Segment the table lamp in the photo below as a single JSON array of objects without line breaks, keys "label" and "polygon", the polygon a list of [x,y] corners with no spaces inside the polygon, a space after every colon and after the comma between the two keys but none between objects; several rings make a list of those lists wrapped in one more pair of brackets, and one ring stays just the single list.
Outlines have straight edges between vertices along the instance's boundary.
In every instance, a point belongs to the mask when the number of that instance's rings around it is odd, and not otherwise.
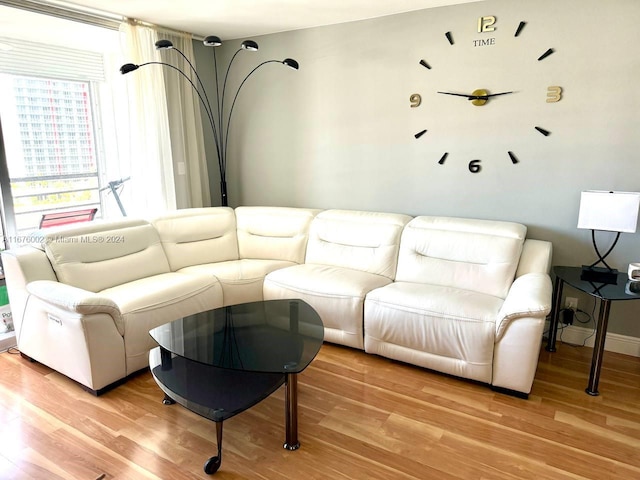
[{"label": "table lamp", "polygon": [[[581,192],[581,197],[578,224],[578,228],[592,230],[592,241],[598,260],[590,265],[583,265],[580,279],[600,283],[616,283],[618,270],[612,268],[606,263],[605,259],[613,250],[619,238],[621,233],[636,233],[638,216],[640,209],[640,193],[636,192],[590,191]],[[597,245],[595,235],[595,230],[616,232],[617,234],[610,248],[602,255]],[[600,262],[605,267],[597,267]]]}]

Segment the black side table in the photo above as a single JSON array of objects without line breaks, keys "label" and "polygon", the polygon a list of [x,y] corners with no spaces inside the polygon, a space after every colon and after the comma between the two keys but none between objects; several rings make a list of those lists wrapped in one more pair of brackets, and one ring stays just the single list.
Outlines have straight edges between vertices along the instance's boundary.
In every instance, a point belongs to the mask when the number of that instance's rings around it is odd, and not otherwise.
[{"label": "black side table", "polygon": [[[588,281],[581,279],[581,267],[557,266],[553,268],[555,279],[549,336],[546,351],[555,352],[556,336],[564,284],[566,283],[576,289],[599,299],[600,305],[596,326],[596,335],[588,385],[585,391],[590,395],[599,396],[598,385],[604,350],[611,301],[640,299],[640,292],[631,291],[626,271],[618,273],[616,283],[605,284]],[[640,290],[640,282],[634,282],[633,288],[637,285]]]}]

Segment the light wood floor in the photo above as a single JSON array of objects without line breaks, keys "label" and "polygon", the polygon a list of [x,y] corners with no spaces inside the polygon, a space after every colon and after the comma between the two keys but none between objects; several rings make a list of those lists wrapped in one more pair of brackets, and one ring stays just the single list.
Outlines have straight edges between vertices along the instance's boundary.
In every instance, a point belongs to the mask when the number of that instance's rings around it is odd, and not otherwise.
[{"label": "light wood floor", "polygon": [[491,391],[487,386],[441,375],[346,348],[325,344],[313,364],[299,376],[300,438],[303,448],[292,453],[284,450],[283,388],[252,409],[225,422],[222,468],[211,478],[202,471],[203,462],[215,452],[215,425],[177,405],[166,406],[161,403],[162,395],[148,371],[97,399],[75,384],[40,364],[27,362],[18,355],[0,354],[0,479],[194,479],[198,478],[241,479],[439,479],[598,479],[640,479],[640,359],[606,352],[598,397],[589,397],[585,392],[591,349],[558,344],[558,353],[542,351],[533,391],[527,401]]}]

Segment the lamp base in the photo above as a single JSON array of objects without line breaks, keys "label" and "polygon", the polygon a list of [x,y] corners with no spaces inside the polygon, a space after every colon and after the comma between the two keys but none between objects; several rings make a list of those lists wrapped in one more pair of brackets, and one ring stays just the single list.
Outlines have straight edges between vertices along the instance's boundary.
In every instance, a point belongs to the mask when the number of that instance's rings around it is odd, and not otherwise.
[{"label": "lamp base", "polygon": [[583,265],[580,280],[591,281],[589,282],[608,284],[616,284],[617,280],[618,270],[606,268]]}]

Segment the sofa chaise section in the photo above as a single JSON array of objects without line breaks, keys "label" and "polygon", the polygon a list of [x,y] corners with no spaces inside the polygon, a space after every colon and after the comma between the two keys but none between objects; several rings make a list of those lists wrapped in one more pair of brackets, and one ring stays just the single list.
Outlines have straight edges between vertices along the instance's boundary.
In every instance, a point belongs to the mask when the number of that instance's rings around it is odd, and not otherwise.
[{"label": "sofa chaise section", "polygon": [[301,298],[311,305],[319,314],[325,326],[325,340],[357,348],[363,349],[363,331],[364,299],[369,291],[392,282],[395,274],[400,237],[403,227],[412,218],[401,214],[340,210],[327,210],[318,214],[311,224],[305,260],[303,264],[276,271],[267,275],[264,282],[264,299]]},{"label": "sofa chaise section", "polygon": [[527,227],[514,223],[480,220],[422,216],[414,218],[405,228],[401,239],[397,272],[393,283],[370,292],[365,301],[364,330],[366,351],[457,376],[468,378],[525,394],[529,393],[535,372],[545,318],[550,309],[551,283],[547,274],[551,258],[550,243],[525,239]]}]

